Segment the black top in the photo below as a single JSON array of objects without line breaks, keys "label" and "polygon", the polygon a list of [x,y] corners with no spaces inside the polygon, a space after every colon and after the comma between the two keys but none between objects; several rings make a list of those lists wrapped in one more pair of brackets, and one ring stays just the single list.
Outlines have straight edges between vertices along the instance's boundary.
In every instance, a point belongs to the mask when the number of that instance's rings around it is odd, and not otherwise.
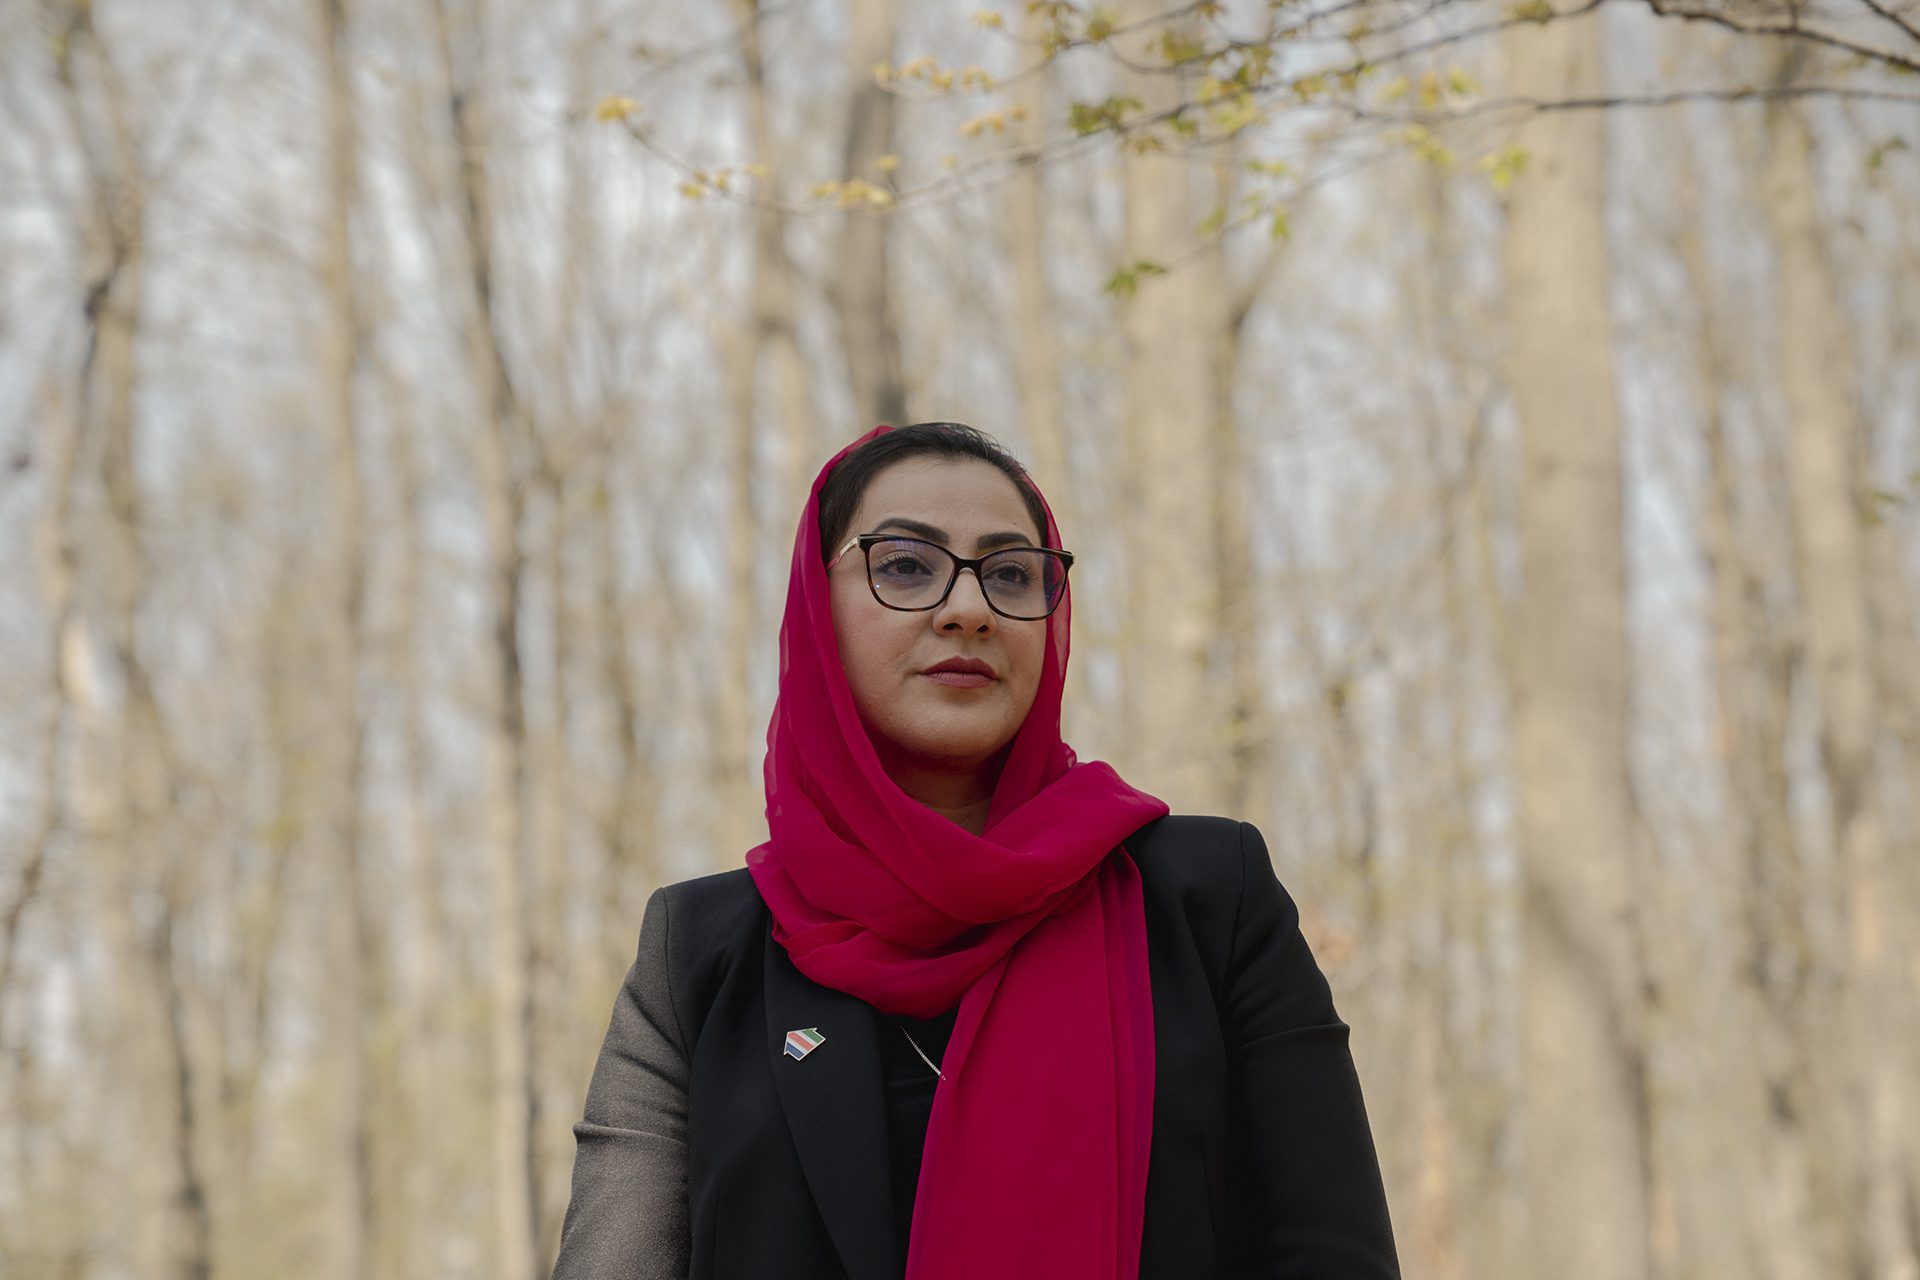
[{"label": "black top", "polygon": [[903,1254],[909,1233],[930,1113],[939,1079],[915,1051],[914,1043],[937,1065],[941,1064],[956,1021],[957,1008],[926,1021],[882,1013],[877,1016],[882,1074],[885,1088],[893,1202],[897,1235]]},{"label": "black top", "polygon": [[[634,964],[622,986],[575,1134],[579,1147],[554,1277],[568,1280],[900,1280],[907,1249],[895,1227],[888,1059],[912,1050],[893,1024],[862,999],[807,979],[772,935],[772,920],[747,867],[660,888],[648,901]],[[1171,816],[1148,823],[1124,841],[1141,881],[1152,1004],[1154,1067],[1152,1127],[1140,1245],[1139,1280],[1398,1280],[1385,1194],[1344,1024],[1300,930],[1298,909],[1277,879],[1257,829],[1228,819]],[[784,1049],[791,1030],[812,1029],[825,1041],[798,1060]],[[1022,1274],[1019,1258],[982,1274]]]}]

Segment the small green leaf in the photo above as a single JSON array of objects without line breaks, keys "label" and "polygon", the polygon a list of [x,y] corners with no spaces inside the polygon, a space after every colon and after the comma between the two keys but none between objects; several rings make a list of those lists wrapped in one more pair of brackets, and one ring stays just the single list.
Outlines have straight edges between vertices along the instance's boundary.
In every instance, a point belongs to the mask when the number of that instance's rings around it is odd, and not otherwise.
[{"label": "small green leaf", "polygon": [[1116,270],[1104,286],[1104,291],[1122,298],[1131,298],[1137,293],[1140,281],[1146,277],[1165,274],[1168,269],[1163,265],[1145,260],[1138,260],[1130,265]]},{"label": "small green leaf", "polygon": [[1523,148],[1511,145],[1482,156],[1476,166],[1488,175],[1489,180],[1496,190],[1503,192],[1509,188],[1514,180],[1527,169],[1530,154]]},{"label": "small green leaf", "polygon": [[1883,166],[1886,159],[1890,154],[1909,150],[1907,142],[1902,137],[1892,137],[1882,141],[1872,148],[1865,159],[1865,168],[1868,173],[1878,172]]},{"label": "small green leaf", "polygon": [[1199,42],[1179,31],[1169,30],[1161,38],[1161,53],[1164,60],[1169,66],[1180,65],[1199,60],[1206,52],[1205,47]]},{"label": "small green leaf", "polygon": [[597,103],[593,113],[596,120],[602,122],[617,122],[625,120],[637,111],[639,104],[634,98],[611,94],[604,97]]},{"label": "small green leaf", "polygon": [[1863,522],[1870,528],[1877,528],[1886,524],[1896,508],[1906,507],[1910,501],[1907,495],[1884,489],[1870,488],[1865,491],[1862,512]]},{"label": "small green leaf", "polygon": [[1213,123],[1223,136],[1231,137],[1262,118],[1262,113],[1251,93],[1242,92],[1230,102],[1222,104],[1213,111]]},{"label": "small green leaf", "polygon": [[1143,104],[1138,99],[1121,96],[1113,96],[1100,103],[1074,102],[1070,108],[1070,124],[1078,134],[1085,135],[1105,129],[1119,129],[1128,111],[1138,111]]}]

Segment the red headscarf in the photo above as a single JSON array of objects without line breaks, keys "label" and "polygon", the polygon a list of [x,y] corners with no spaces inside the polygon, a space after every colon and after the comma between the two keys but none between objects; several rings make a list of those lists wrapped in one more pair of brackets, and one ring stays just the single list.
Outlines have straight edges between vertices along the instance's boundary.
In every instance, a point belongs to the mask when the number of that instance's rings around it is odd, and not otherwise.
[{"label": "red headscarf", "polygon": [[[1154,1090],[1153,1024],[1142,893],[1137,870],[1118,842],[1168,807],[1124,782],[1107,763],[1080,763],[1060,736],[1060,708],[1069,648],[1069,597],[1050,618],[1036,698],[1005,759],[983,835],[973,834],[910,798],[886,774],[862,725],[838,655],[817,521],[819,490],[841,457],[889,428],[882,425],[840,451],[816,476],[796,534],[781,641],[782,664],[764,771],[770,840],[746,855],[752,876],[773,917],[772,934],[805,976],[893,1013],[926,1019],[960,1005],[932,1109],[912,1221],[907,1280],[989,1276],[1133,1277],[1138,1271]],[[1047,542],[1060,543],[1048,509]]]}]

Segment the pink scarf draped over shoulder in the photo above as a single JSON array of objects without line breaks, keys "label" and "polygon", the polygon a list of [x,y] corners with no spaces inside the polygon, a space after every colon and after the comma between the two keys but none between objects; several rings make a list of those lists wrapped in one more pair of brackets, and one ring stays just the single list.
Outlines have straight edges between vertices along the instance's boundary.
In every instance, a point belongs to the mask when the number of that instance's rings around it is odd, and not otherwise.
[{"label": "pink scarf draped over shoulder", "polygon": [[[828,474],[851,450],[891,428],[882,426],[842,449],[816,476],[796,534],[781,637],[782,663],[764,773],[770,840],[746,854],[751,874],[773,917],[772,936],[806,977],[895,1014],[927,1019],[959,1005],[931,1114],[913,1214],[906,1269],[907,1280],[994,1277],[1106,1280],[1137,1276],[1151,1132],[1155,1066],[1143,899],[1138,872],[1119,842],[1168,807],[1128,784],[1105,762],[1079,762],[1060,734],[1060,707],[1069,650],[1070,596],[1048,620],[1044,662],[1035,700],[1004,761],[983,834],[977,836],[911,799],[884,772],[859,718],[837,651],[818,529],[819,494]],[[1047,543],[1061,545],[1049,508]]]}]

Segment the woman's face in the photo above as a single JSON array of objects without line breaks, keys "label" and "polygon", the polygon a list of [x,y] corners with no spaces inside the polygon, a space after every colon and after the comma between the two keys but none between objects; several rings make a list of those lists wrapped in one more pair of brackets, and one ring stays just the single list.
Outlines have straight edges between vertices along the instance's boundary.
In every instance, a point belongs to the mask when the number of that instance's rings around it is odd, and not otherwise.
[{"label": "woman's face", "polygon": [[[1033,703],[1043,660],[1047,620],[1014,620],[990,610],[974,573],[962,570],[943,604],[921,612],[898,611],[879,604],[869,588],[864,557],[857,546],[840,558],[829,573],[833,622],[841,661],[864,725],[884,763],[905,763],[956,771],[977,769],[1014,737]],[[856,534],[889,531],[937,543],[965,559],[1008,545],[1044,545],[1012,480],[983,460],[914,457],[893,464],[871,477],[847,531],[829,551],[830,556]],[[944,682],[926,672],[952,658],[977,659],[992,668],[992,678],[975,687]]]}]

